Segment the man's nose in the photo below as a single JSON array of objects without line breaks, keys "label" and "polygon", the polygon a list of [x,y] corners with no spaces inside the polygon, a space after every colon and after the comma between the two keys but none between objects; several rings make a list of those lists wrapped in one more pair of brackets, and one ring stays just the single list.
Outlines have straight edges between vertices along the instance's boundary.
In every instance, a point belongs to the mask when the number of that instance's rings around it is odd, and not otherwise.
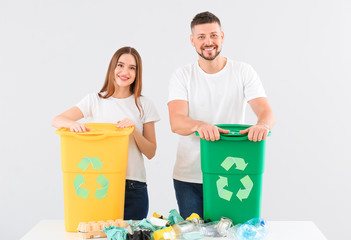
[{"label": "man's nose", "polygon": [[211,38],[209,37],[207,38],[206,39],[206,45],[208,45],[208,46],[212,45],[213,42]]}]

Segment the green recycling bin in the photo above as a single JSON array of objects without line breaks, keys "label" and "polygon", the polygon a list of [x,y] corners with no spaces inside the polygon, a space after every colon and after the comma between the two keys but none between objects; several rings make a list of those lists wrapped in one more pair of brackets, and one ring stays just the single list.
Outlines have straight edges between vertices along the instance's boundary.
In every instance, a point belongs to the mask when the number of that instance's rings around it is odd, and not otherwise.
[{"label": "green recycling bin", "polygon": [[219,220],[223,217],[230,218],[234,224],[243,223],[255,217],[260,217],[261,207],[262,185],[262,177],[264,170],[265,148],[266,141],[254,142],[248,140],[247,134],[242,135],[238,132],[249,127],[252,125],[222,124],[224,125],[216,125],[221,128],[230,130],[230,134],[221,134],[220,140],[212,142],[202,139],[200,140],[201,150],[201,167],[203,175],[204,219],[210,219],[213,221]]}]

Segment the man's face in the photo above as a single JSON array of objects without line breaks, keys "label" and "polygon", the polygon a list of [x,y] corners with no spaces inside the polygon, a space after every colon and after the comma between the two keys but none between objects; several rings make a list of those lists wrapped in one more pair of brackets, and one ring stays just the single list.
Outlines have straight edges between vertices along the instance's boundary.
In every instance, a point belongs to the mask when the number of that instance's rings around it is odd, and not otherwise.
[{"label": "man's face", "polygon": [[219,55],[222,48],[222,44],[224,39],[224,34],[221,29],[218,23],[207,23],[205,24],[195,25],[192,30],[191,38],[191,42],[194,47],[199,55],[206,60],[212,61]]}]

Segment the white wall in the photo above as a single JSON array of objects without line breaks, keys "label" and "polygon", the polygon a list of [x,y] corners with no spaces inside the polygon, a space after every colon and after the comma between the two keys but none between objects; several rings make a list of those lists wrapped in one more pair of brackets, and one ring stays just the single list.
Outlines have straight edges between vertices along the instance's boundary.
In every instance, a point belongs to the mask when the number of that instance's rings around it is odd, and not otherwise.
[{"label": "white wall", "polygon": [[[268,220],[313,220],[328,239],[350,239],[349,223],[351,195],[350,186],[351,181],[349,149],[350,142],[350,101],[347,95],[350,89],[351,37],[350,27],[351,17],[351,1],[331,1],[305,0],[283,1],[276,0],[260,1],[207,1],[203,0],[185,1],[95,1],[1,0],[0,5],[0,73],[1,92],[0,97],[1,115],[0,219],[1,239],[19,239],[41,219],[63,219],[63,197],[59,137],[50,125],[54,116],[72,106],[88,93],[98,91],[102,85],[110,59],[115,51],[122,46],[129,45],[139,50],[144,62],[144,83],[143,94],[151,98],[163,119],[157,125],[158,153],[152,161],[146,161],[150,196],[150,214],[156,212],[166,215],[176,205],[171,176],[175,155],[177,136],[170,131],[166,101],[168,81],[175,68],[197,60],[197,55],[189,43],[189,25],[193,15],[206,10],[212,11],[222,20],[225,37],[223,55],[250,63],[260,75],[277,119],[277,123],[267,143],[266,163],[263,191],[263,217]],[[247,123],[255,123],[254,115],[249,110]]]}]

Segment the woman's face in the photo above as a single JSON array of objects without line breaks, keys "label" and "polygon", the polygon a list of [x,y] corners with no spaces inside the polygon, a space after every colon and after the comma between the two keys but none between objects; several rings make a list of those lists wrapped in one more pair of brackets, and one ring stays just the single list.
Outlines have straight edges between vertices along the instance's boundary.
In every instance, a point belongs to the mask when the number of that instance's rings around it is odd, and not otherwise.
[{"label": "woman's face", "polygon": [[117,65],[114,71],[115,81],[118,87],[128,87],[135,81],[136,73],[136,62],[134,56],[130,54],[122,54],[118,60]]}]

